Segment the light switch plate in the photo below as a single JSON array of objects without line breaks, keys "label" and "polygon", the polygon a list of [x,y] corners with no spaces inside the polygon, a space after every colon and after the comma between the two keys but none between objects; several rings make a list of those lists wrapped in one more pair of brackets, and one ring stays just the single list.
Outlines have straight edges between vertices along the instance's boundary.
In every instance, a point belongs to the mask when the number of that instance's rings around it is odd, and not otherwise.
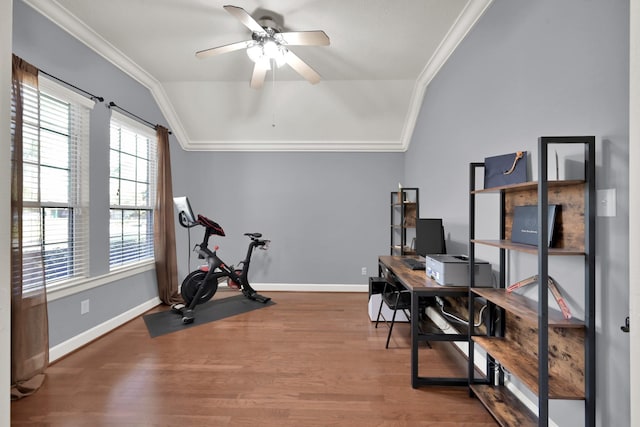
[{"label": "light switch plate", "polygon": [[597,216],[608,217],[616,217],[616,189],[603,189],[596,191]]}]

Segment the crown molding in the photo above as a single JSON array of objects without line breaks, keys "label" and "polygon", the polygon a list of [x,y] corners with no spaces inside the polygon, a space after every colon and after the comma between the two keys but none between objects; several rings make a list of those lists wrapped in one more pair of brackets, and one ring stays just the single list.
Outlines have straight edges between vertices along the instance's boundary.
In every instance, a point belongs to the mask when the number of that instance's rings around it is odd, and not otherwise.
[{"label": "crown molding", "polygon": [[65,31],[91,49],[142,85],[148,88],[171,129],[181,146],[186,149],[189,144],[188,136],[160,82],[145,70],[139,66],[130,58],[94,31],[55,0],[23,0],[27,4]]},{"label": "crown molding", "polygon": [[444,64],[491,4],[494,0],[469,0],[460,14],[438,47],[417,79],[406,118],[401,135],[400,143],[402,151],[406,151],[409,147],[416,123],[423,101],[428,86]]},{"label": "crown molding", "polygon": [[453,52],[489,6],[493,0],[469,0],[453,25],[417,79],[399,141],[214,141],[191,141],[161,83],[127,56],[81,21],[55,0],[24,0],[27,4],[141,84],[148,88],[176,138],[183,149],[189,151],[325,151],[402,152],[408,149],[427,88],[431,81]]},{"label": "crown molding", "polygon": [[306,140],[300,141],[237,141],[191,141],[188,147],[184,149],[188,151],[248,151],[257,152],[261,151],[266,152],[296,152],[300,151],[309,152],[397,152],[404,151],[398,141],[310,141]]}]

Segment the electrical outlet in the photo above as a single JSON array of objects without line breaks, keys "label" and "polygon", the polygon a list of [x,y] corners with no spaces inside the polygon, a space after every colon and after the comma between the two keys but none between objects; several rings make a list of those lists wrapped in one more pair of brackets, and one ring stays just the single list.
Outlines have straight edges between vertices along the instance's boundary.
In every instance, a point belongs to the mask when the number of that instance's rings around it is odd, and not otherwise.
[{"label": "electrical outlet", "polygon": [[89,300],[88,299],[86,300],[81,301],[81,315],[83,315],[89,312],[90,310]]},{"label": "electrical outlet", "polygon": [[366,267],[362,267],[361,271],[361,275],[366,276],[367,274],[367,269]]}]

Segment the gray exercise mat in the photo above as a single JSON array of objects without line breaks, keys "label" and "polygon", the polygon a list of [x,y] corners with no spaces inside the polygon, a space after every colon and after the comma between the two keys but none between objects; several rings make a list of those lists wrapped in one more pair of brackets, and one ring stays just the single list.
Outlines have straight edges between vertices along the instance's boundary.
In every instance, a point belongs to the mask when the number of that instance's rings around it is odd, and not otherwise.
[{"label": "gray exercise mat", "polygon": [[219,299],[215,299],[203,304],[196,306],[195,313],[195,318],[193,322],[189,324],[183,324],[181,315],[172,311],[170,308],[165,311],[144,315],[143,317],[151,338],[205,324],[217,320],[248,312],[270,306],[276,304],[273,300],[263,303],[251,300],[242,295],[234,295],[236,296]]}]

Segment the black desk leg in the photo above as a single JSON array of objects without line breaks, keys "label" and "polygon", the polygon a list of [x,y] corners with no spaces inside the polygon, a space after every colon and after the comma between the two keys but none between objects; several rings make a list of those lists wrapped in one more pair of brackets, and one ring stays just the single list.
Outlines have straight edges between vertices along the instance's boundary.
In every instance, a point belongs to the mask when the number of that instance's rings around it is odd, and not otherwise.
[{"label": "black desk leg", "polygon": [[415,292],[411,292],[411,311],[410,315],[411,333],[411,383],[413,388],[417,388],[419,386],[418,381],[419,371],[418,367],[419,327],[420,316],[419,309],[419,295]]}]

